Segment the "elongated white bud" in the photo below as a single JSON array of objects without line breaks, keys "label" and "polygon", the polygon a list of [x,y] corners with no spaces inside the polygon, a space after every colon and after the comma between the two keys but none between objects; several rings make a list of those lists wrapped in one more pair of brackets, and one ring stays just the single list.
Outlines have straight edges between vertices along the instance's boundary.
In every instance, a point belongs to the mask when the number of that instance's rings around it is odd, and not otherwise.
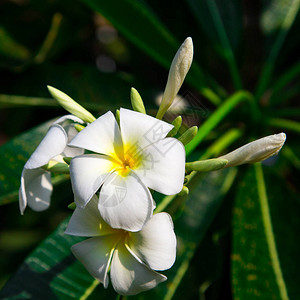
[{"label": "elongated white bud", "polygon": [[163,116],[172,103],[180,88],[191,65],[193,57],[193,43],[191,37],[187,37],[177,52],[172,62],[169,73],[167,82],[162,101],[161,103],[156,117],[161,120]]},{"label": "elongated white bud", "polygon": [[230,167],[248,163],[253,163],[257,162],[262,161],[274,155],[278,154],[284,143],[286,139],[286,133],[280,133],[278,134],[270,135],[247,144],[227,154],[218,158],[229,160],[225,168]]},{"label": "elongated white bud", "polygon": [[79,104],[67,95],[59,90],[53,87],[49,86],[47,86],[49,91],[53,97],[57,100],[62,107],[72,114],[76,116],[82,120],[88,123],[91,123],[96,120],[94,116]]}]

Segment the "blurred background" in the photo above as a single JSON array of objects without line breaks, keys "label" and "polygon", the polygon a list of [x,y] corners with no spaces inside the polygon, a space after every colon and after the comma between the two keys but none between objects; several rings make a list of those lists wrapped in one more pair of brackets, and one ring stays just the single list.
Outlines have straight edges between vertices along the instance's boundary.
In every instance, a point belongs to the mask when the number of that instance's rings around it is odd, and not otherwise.
[{"label": "blurred background", "polygon": [[[45,133],[49,123],[33,130],[40,124],[67,113],[48,95],[47,84],[60,89],[96,115],[122,107],[130,108],[130,88],[134,87],[140,92],[149,114],[155,114],[167,80],[168,69],[177,50],[186,37],[191,36],[194,43],[194,63],[179,94],[184,98],[179,99],[172,112],[165,116],[170,122],[179,114],[183,115],[184,123],[180,133],[192,125],[202,126],[232,95],[244,96],[250,104],[240,103],[229,109],[210,130],[188,160],[204,155],[213,143],[225,143],[219,152],[212,150],[210,156],[226,153],[254,139],[283,131],[287,134],[287,142],[279,157],[267,161],[263,166],[277,246],[290,299],[300,299],[298,267],[299,239],[296,233],[299,227],[300,189],[299,171],[300,167],[299,141],[300,125],[300,69],[299,0],[258,0],[246,1],[232,0],[138,1],[64,0],[0,0],[0,205],[0,288],[4,285],[34,248],[52,232],[71,212],[66,206],[73,201],[70,182],[57,176],[51,206],[46,212],[37,213],[27,209],[24,216],[20,216],[17,202],[19,181],[24,164]],[[254,175],[248,166],[243,166],[230,175],[221,173],[215,182],[201,176],[193,185],[191,199],[202,201],[221,197],[213,193],[227,180],[231,181],[219,202],[214,207],[206,224],[188,257],[188,266],[174,291],[176,299],[184,295],[188,299],[286,299],[273,287],[274,275],[271,270],[268,279],[257,284],[255,271],[270,264],[270,257],[264,258],[264,252],[247,252],[255,242],[258,246],[266,237],[259,237],[261,217],[253,210],[248,214],[244,211],[252,207],[257,195],[253,189]],[[185,211],[187,202],[179,200],[168,208],[179,225],[183,222],[180,217]]]}]

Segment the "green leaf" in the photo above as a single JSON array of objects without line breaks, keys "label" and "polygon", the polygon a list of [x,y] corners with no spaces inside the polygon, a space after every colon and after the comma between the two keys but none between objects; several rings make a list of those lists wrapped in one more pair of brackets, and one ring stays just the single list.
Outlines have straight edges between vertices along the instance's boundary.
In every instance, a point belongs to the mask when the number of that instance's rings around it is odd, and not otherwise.
[{"label": "green leaf", "polygon": [[[82,238],[66,235],[64,233],[68,220],[67,219],[36,249],[32,252],[22,265],[14,276],[3,289],[0,295],[0,299],[79,299],[84,300],[90,295],[98,284],[94,279],[74,257],[70,251],[70,247],[74,244],[81,241]],[[115,293],[110,289],[106,290],[103,289],[99,292],[108,297],[115,297]]]},{"label": "green leaf", "polygon": [[263,170],[260,164],[256,164],[248,169],[239,187],[234,206],[233,223],[233,243],[232,266],[232,282],[235,299],[290,299],[297,299],[300,295],[300,289],[298,284],[300,277],[298,270],[300,246],[295,242],[298,238],[297,230],[300,224],[299,219],[300,208],[299,201],[299,197],[294,194],[284,185],[281,184],[283,179],[275,176],[268,171],[264,182]]},{"label": "green leaf", "polygon": [[[18,192],[20,184],[21,173],[26,162],[29,158],[31,154],[35,149],[45,135],[49,127],[53,121],[49,121],[39,126],[24,133],[11,140],[0,147],[1,166],[0,173],[0,205],[12,202],[17,200],[18,196]],[[54,177],[54,182],[58,183],[66,178],[59,175]]]}]

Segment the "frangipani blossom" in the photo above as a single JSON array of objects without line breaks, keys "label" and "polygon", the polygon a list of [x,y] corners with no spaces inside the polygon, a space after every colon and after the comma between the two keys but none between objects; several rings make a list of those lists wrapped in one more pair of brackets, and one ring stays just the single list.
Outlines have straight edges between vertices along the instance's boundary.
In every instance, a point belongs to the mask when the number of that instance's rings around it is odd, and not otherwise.
[{"label": "frangipani blossom", "polygon": [[76,206],[84,207],[101,186],[99,201],[99,210],[102,217],[111,227],[134,231],[139,231],[150,218],[155,207],[149,188],[168,195],[179,193],[183,187],[185,162],[185,151],[183,146],[177,139],[165,137],[173,126],[165,122],[144,114],[120,108],[120,129],[112,113],[108,112],[97,119],[76,135],[69,145],[86,149],[98,154],[88,154],[74,157],[70,164],[70,173]]},{"label": "frangipani blossom", "polygon": [[156,272],[153,270],[165,270],[171,267],[175,261],[176,253],[176,237],[174,233],[172,220],[169,214],[165,213],[161,213],[155,214],[139,232],[130,232],[119,229],[114,229],[104,222],[97,207],[98,200],[95,195],[85,208],[76,208],[71,218],[65,233],[71,235],[82,236],[91,238],[72,246],[71,250],[78,260],[85,266],[92,276],[101,282],[107,288],[109,281],[107,272],[110,268],[110,275],[113,286],[117,293],[124,295],[133,295],[146,290],[153,288],[159,283],[168,279],[163,275]]},{"label": "frangipani blossom", "polygon": [[63,157],[72,157],[83,153],[83,149],[75,149],[67,146],[67,143],[77,134],[77,130],[74,128],[73,124],[69,124],[68,120],[78,123],[84,123],[81,119],[71,115],[67,115],[60,118],[52,124],[44,138],[24,166],[21,177],[21,183],[19,191],[19,206],[22,215],[27,205],[32,209],[36,211],[42,211],[48,208],[50,204],[50,199],[53,188],[51,182],[51,175],[49,171],[45,170],[41,167],[49,163],[49,160],[64,163]]}]

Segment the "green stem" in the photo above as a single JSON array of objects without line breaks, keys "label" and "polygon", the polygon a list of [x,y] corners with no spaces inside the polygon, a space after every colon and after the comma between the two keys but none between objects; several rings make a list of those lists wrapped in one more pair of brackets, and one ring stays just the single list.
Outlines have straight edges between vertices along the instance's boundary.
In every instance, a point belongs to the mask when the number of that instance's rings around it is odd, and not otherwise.
[{"label": "green stem", "polygon": [[274,233],[273,231],[271,218],[268,201],[264,179],[262,165],[259,163],[254,165],[257,182],[259,203],[261,208],[262,216],[266,238],[272,265],[276,280],[282,300],[287,300],[289,299],[282,272],[276,246]]},{"label": "green stem", "polygon": [[282,130],[289,130],[298,133],[300,133],[300,123],[295,121],[285,119],[277,118],[271,118],[266,120],[266,123],[274,127],[280,128]]},{"label": "green stem", "polygon": [[269,83],[273,72],[275,63],[281,48],[284,42],[288,32],[292,25],[299,10],[300,0],[294,0],[290,7],[284,20],[282,24],[281,29],[272,47],[269,55],[266,60],[265,65],[264,65],[260,76],[255,94],[256,98],[260,99],[265,90]]},{"label": "green stem", "polygon": [[186,155],[189,155],[204,139],[219,123],[236,105],[246,100],[250,101],[251,107],[253,110],[252,114],[254,114],[253,117],[257,116],[258,113],[253,105],[255,105],[252,94],[246,91],[239,91],[234,94],[230,97],[220,106],[218,108],[204,123],[199,129],[198,133],[192,141],[185,147],[186,151]]},{"label": "green stem", "polygon": [[209,1],[206,1],[214,22],[215,26],[223,47],[225,57],[229,66],[229,68],[234,85],[236,89],[242,89],[242,84],[241,80],[234,56],[233,52],[231,48],[230,43],[228,38],[221,18],[215,1],[207,0]]}]

